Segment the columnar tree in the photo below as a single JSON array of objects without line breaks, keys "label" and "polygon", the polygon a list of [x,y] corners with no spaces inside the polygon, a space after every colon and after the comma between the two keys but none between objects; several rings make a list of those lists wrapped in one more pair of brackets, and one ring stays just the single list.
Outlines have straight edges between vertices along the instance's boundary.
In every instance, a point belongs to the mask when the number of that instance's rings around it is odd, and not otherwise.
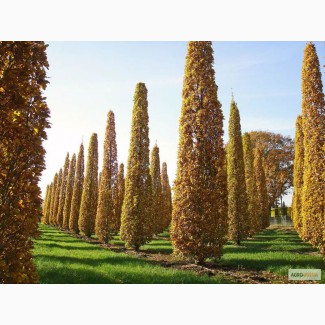
[{"label": "columnar tree", "polygon": [[174,185],[174,192],[171,231],[171,238],[175,254],[197,261],[202,261],[206,258],[219,258],[222,253],[222,247],[226,240],[227,226],[227,182],[225,167],[225,154],[223,144],[223,116],[220,103],[217,97],[217,87],[215,83],[215,73],[213,67],[213,51],[211,42],[193,42],[188,43],[182,98],[183,96],[179,130],[179,139],[177,169],[176,179]]},{"label": "columnar tree", "polygon": [[258,196],[257,195],[258,201],[258,217],[260,221],[261,227],[261,229],[267,228],[269,225],[269,217],[268,198],[266,184],[265,173],[263,165],[263,161],[262,154],[261,150],[258,148],[256,148],[254,154],[255,158],[254,159],[254,166],[256,178],[256,184]]},{"label": "columnar tree", "polygon": [[294,177],[293,181],[294,189],[292,204],[292,220],[295,228],[300,236],[302,236],[302,198],[303,184],[304,162],[304,149],[302,123],[302,115],[298,115],[296,122],[295,143],[294,170]]},{"label": "columnar tree", "polygon": [[114,112],[109,111],[107,117],[107,123],[104,143],[103,160],[103,164],[99,189],[98,202],[98,206],[97,210],[95,232],[99,240],[106,243],[111,239],[114,232],[115,214],[113,198],[113,194],[115,191],[117,175],[118,171],[117,152]]},{"label": "columnar tree", "polygon": [[167,166],[166,162],[163,162],[162,167],[161,177],[162,193],[162,224],[163,222],[162,230],[164,230],[170,225],[172,214],[172,195],[167,170]]},{"label": "columnar tree", "polygon": [[113,230],[117,233],[120,229],[121,223],[121,215],[125,192],[125,186],[124,169],[124,165],[122,162],[119,167],[118,173],[117,176],[116,188],[114,196],[114,200],[115,218],[115,222],[113,226]]},{"label": "columnar tree", "polygon": [[90,140],[88,151],[87,163],[83,189],[81,201],[79,221],[78,222],[79,230],[87,236],[90,237],[94,233],[96,212],[97,212],[98,194],[98,143],[97,134],[93,133]]},{"label": "columnar tree", "polygon": [[44,224],[50,224],[50,220],[51,208],[53,193],[53,186],[54,188],[53,181],[49,186],[49,190],[47,202],[46,207],[46,209],[43,221]]},{"label": "columnar tree", "polygon": [[131,133],[127,172],[125,182],[125,195],[122,210],[121,228],[120,232],[122,241],[123,239],[127,247],[138,250],[140,246],[144,244],[150,240],[151,236],[151,180],[149,172],[149,129],[148,125],[149,119],[148,112],[147,89],[144,83],[139,82],[136,86],[134,97],[134,103],[132,117]]},{"label": "columnar tree", "polygon": [[53,209],[53,225],[58,226],[59,226],[57,220],[58,213],[59,207],[60,198],[62,182],[63,178],[63,172],[62,167],[59,171],[58,177],[57,186],[55,190],[55,197]]},{"label": "columnar tree", "polygon": [[37,223],[42,213],[41,204],[41,191],[38,185],[41,174],[45,167],[44,157],[45,153],[42,143],[47,138],[46,129],[50,127],[49,120],[50,112],[43,93],[47,85],[46,71],[49,67],[46,52],[47,45],[42,42],[22,42],[0,41],[0,283],[35,283],[38,279],[32,259],[33,238],[36,238],[39,233]]},{"label": "columnar tree", "polygon": [[78,222],[82,195],[84,179],[84,147],[82,143],[80,146],[76,166],[76,172],[73,187],[72,199],[71,206],[71,210],[69,220],[69,230],[75,232],[75,233],[79,233]]},{"label": "columnar tree", "polygon": [[56,172],[53,181],[53,185],[51,201],[50,210],[49,218],[49,222],[52,226],[53,225],[55,224],[54,215],[55,206],[56,196],[56,192],[58,185],[59,176]]},{"label": "columnar tree", "polygon": [[45,220],[45,217],[47,209],[49,196],[49,185],[46,186],[45,197],[43,202],[42,213],[42,220],[41,218],[42,223],[46,224]]},{"label": "columnar tree", "polygon": [[325,199],[324,195],[325,191],[325,183],[323,178],[325,167],[325,158],[323,148],[325,141],[325,107],[323,89],[319,62],[314,43],[308,43],[305,48],[303,61],[302,74],[302,122],[303,132],[304,154],[303,194],[302,200],[303,231],[305,239],[308,239],[312,245],[317,247],[323,244],[324,218]]},{"label": "columnar tree", "polygon": [[229,139],[227,146],[227,155],[228,197],[228,210],[229,238],[238,245],[240,245],[241,240],[247,237],[248,233],[250,219],[248,219],[248,201],[246,187],[245,172],[242,137],[241,133],[240,116],[238,108],[233,98],[232,99],[230,108],[229,129],[228,127]]},{"label": "columnar tree", "polygon": [[63,169],[62,178],[59,197],[59,203],[57,215],[56,219],[57,221],[57,225],[58,227],[62,227],[63,225],[63,213],[65,201],[66,193],[67,181],[69,169],[70,160],[69,159],[69,153],[67,153]]},{"label": "columnar tree", "polygon": [[247,225],[248,223],[248,235],[251,236],[255,233],[259,231],[261,227],[261,221],[258,217],[258,196],[256,184],[256,178],[254,166],[254,155],[249,133],[244,133],[243,138],[243,147],[244,157],[245,173],[246,185],[248,204]]},{"label": "columnar tree", "polygon": [[157,234],[161,233],[164,229],[162,209],[162,188],[161,183],[160,166],[159,149],[156,143],[151,152],[150,170],[150,174],[152,183],[152,219],[151,217],[152,223],[152,233]]},{"label": "columnar tree", "polygon": [[71,206],[73,190],[74,181],[75,177],[76,160],[76,156],[74,153],[71,159],[67,180],[65,200],[63,214],[63,228],[68,230],[69,228],[69,221],[71,210]]}]

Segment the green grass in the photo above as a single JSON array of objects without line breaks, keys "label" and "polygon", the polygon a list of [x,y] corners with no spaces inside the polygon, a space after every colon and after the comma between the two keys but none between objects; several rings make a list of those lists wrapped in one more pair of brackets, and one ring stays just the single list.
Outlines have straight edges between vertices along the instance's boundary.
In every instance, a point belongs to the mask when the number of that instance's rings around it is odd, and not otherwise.
[{"label": "green grass", "polygon": [[[122,253],[116,253],[93,244],[88,243],[70,236],[52,227],[40,225],[43,235],[35,243],[34,255],[38,271],[40,275],[41,283],[230,283],[230,279],[219,276],[202,276],[190,271],[185,271],[165,268],[154,263]],[[243,267],[250,270],[263,270],[273,272],[279,275],[287,276],[289,268],[313,268],[322,269],[322,283],[325,283],[325,266],[321,255],[307,243],[302,242],[295,231],[290,228],[275,229],[270,228],[248,240],[242,242],[242,246],[237,246],[227,243],[224,248],[224,254],[218,264],[239,268]],[[140,249],[143,251],[162,254],[172,254],[172,249],[168,232],[165,232]],[[111,243],[116,246],[124,246],[123,242],[116,235]]]},{"label": "green grass", "polygon": [[104,283],[210,283],[229,283],[229,281],[219,276],[214,276],[210,277],[206,275],[201,276],[191,271],[185,271],[173,269],[167,269],[152,262],[143,260],[123,253],[116,253],[93,244],[88,243],[68,235],[52,227],[40,225],[40,229],[43,233],[41,237],[35,241],[34,254],[34,258],[40,278],[40,283],[87,283],[91,284]]}]

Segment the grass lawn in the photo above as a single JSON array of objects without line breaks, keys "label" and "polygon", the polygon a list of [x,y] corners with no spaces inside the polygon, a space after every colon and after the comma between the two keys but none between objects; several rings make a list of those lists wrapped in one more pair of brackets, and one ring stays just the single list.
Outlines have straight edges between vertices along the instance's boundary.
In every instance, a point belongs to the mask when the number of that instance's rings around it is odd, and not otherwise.
[{"label": "grass lawn", "polygon": [[[187,271],[164,267],[147,260],[120,252],[115,252],[70,236],[52,227],[40,225],[40,229],[43,233],[42,237],[35,241],[34,257],[40,277],[40,283],[232,283],[231,278],[221,275],[210,276],[206,275],[199,275],[193,271]],[[321,255],[307,243],[302,242],[295,231],[291,228],[269,228],[260,234],[256,235],[251,239],[244,241],[241,246],[236,246],[229,243],[224,247],[224,253],[218,265],[239,269],[244,268],[249,270],[266,271],[272,272],[278,275],[287,276],[289,268],[313,268],[322,269],[322,283],[325,283],[325,266]],[[142,247],[141,251],[154,254],[169,255],[173,252],[169,238],[169,234],[165,232],[148,244]],[[112,242],[116,246],[123,246],[123,242],[116,236]]]},{"label": "grass lawn", "polygon": [[40,283],[88,283],[92,284],[99,283],[202,283],[213,283],[217,284],[222,283],[229,283],[229,281],[220,276],[199,276],[195,272],[172,269],[167,269],[154,263],[137,258],[124,253],[117,253],[93,244],[88,243],[79,239],[73,237],[52,227],[40,225],[40,229],[43,233],[42,237],[35,241],[34,254],[35,263],[40,277]]}]

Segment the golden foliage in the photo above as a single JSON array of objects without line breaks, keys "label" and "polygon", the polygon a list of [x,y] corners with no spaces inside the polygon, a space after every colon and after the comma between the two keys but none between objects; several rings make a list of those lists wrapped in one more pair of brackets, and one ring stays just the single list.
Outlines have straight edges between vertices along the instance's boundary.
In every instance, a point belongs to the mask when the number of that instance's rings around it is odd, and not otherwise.
[{"label": "golden foliage", "polygon": [[172,211],[172,195],[167,170],[167,166],[166,162],[163,162],[162,167],[161,175],[162,195],[162,231],[166,229],[170,224],[171,223]]},{"label": "golden foliage", "polygon": [[75,176],[76,160],[76,156],[74,153],[73,155],[70,162],[69,170],[67,178],[65,200],[63,212],[63,225],[62,227],[67,230],[69,229],[69,221],[71,210],[71,206],[73,190],[74,180]]},{"label": "golden foliage", "polygon": [[257,232],[261,229],[261,221],[258,214],[259,209],[258,208],[258,196],[256,184],[256,178],[254,166],[254,155],[249,133],[244,133],[243,138],[243,149],[244,157],[245,173],[246,185],[248,204],[248,216],[247,220],[248,228],[248,235],[251,236]]},{"label": "golden foliage", "polygon": [[97,134],[93,133],[90,139],[88,151],[87,163],[83,189],[82,194],[79,219],[78,224],[79,230],[84,234],[89,237],[94,233],[96,213],[97,213],[98,193],[98,143]]},{"label": "golden foliage", "polygon": [[302,74],[302,118],[304,157],[303,189],[302,198],[302,213],[303,237],[316,247],[320,247],[323,242],[324,221],[325,199],[324,195],[325,191],[325,184],[323,176],[325,169],[325,158],[323,148],[325,141],[325,107],[323,89],[319,62],[314,43],[308,43],[305,48],[303,61]]},{"label": "golden foliage", "polygon": [[114,224],[113,228],[117,233],[120,229],[121,225],[121,220],[122,208],[124,199],[125,191],[124,167],[124,165],[122,162],[119,167],[118,173],[117,176],[116,188],[114,196],[115,221],[116,223]]},{"label": "golden foliage", "polygon": [[182,98],[183,97],[179,129],[179,139],[177,169],[174,191],[171,232],[171,238],[175,254],[197,261],[202,261],[206,258],[219,258],[222,253],[222,247],[226,240],[227,226],[227,190],[225,166],[225,155],[223,145],[223,116],[220,103],[217,97],[217,87],[215,83],[215,74],[213,68],[213,50],[210,42],[193,42],[188,43]]},{"label": "golden foliage", "polygon": [[76,166],[76,172],[73,187],[72,200],[71,205],[71,209],[69,221],[69,230],[75,232],[75,233],[79,233],[78,223],[81,201],[82,194],[84,181],[84,147],[82,143],[80,146]]},{"label": "golden foliage", "polygon": [[127,247],[138,250],[140,246],[148,242],[151,237],[151,210],[152,206],[151,195],[151,180],[149,172],[149,129],[148,125],[149,119],[148,112],[147,89],[144,83],[138,83],[135,90],[132,117],[131,136],[127,172],[125,182],[125,195],[122,209],[121,230],[121,239],[124,240]]},{"label": "golden foliage", "polygon": [[250,226],[250,221],[248,217],[248,201],[246,188],[245,173],[242,137],[241,133],[240,116],[239,111],[234,99],[232,99],[230,109],[230,114],[228,131],[229,135],[229,140],[227,144],[227,173],[228,195],[228,233],[229,239],[233,241],[238,245],[240,244],[241,240],[246,238],[248,234]]},{"label": "golden foliage", "polygon": [[113,198],[113,194],[115,190],[118,170],[116,137],[114,112],[109,111],[107,117],[107,123],[104,143],[103,160],[103,165],[99,187],[98,205],[96,219],[95,232],[99,240],[106,243],[111,239],[113,234],[117,230],[113,228],[116,224],[115,218],[116,220]]},{"label": "golden foliage", "polygon": [[38,184],[41,174],[45,167],[44,159],[45,151],[41,142],[47,138],[46,129],[50,126],[48,121],[50,112],[42,93],[47,85],[46,71],[49,67],[46,52],[47,45],[42,42],[20,42],[0,41],[0,230],[0,283],[37,283],[37,275],[32,259],[33,238],[38,236],[37,224],[42,212],[41,205],[42,201]]},{"label": "golden foliage", "polygon": [[59,195],[59,202],[56,220],[56,225],[59,227],[63,227],[63,214],[65,201],[66,195],[67,182],[69,169],[70,162],[69,157],[69,153],[67,153],[63,169],[61,184]]},{"label": "golden foliage", "polygon": [[302,123],[302,115],[298,115],[296,122],[295,143],[294,170],[294,177],[293,181],[294,189],[292,204],[292,220],[295,228],[300,236],[302,236],[302,197],[303,183],[304,161],[304,149]]},{"label": "golden foliage", "polygon": [[257,147],[254,152],[254,166],[256,178],[257,195],[258,203],[258,214],[259,222],[261,226],[261,229],[267,228],[270,223],[269,218],[268,197],[266,184],[265,173],[263,164],[263,160],[262,151]]}]

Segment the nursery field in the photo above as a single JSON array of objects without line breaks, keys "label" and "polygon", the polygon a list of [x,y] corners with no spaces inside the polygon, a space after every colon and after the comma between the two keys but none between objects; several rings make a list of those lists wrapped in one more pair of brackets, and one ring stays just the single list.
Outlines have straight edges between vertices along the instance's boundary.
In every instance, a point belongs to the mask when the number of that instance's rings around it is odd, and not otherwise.
[{"label": "nursery field", "polygon": [[[241,246],[236,246],[229,243],[224,247],[224,254],[220,261],[208,261],[204,264],[198,265],[184,261],[172,255],[172,246],[167,232],[157,237],[138,252],[125,250],[123,242],[116,236],[109,245],[101,245],[95,237],[90,239],[70,234],[49,226],[40,225],[41,237],[36,240],[33,254],[40,279],[39,283],[121,283],[210,283],[214,284],[233,283],[294,283],[287,280],[288,268],[315,268],[324,270],[324,262],[321,255],[307,243],[302,242],[293,228],[270,227],[263,232],[243,242]],[[325,283],[324,271],[322,271],[322,278],[320,282]],[[305,283],[318,283],[319,281],[309,281]]]}]

